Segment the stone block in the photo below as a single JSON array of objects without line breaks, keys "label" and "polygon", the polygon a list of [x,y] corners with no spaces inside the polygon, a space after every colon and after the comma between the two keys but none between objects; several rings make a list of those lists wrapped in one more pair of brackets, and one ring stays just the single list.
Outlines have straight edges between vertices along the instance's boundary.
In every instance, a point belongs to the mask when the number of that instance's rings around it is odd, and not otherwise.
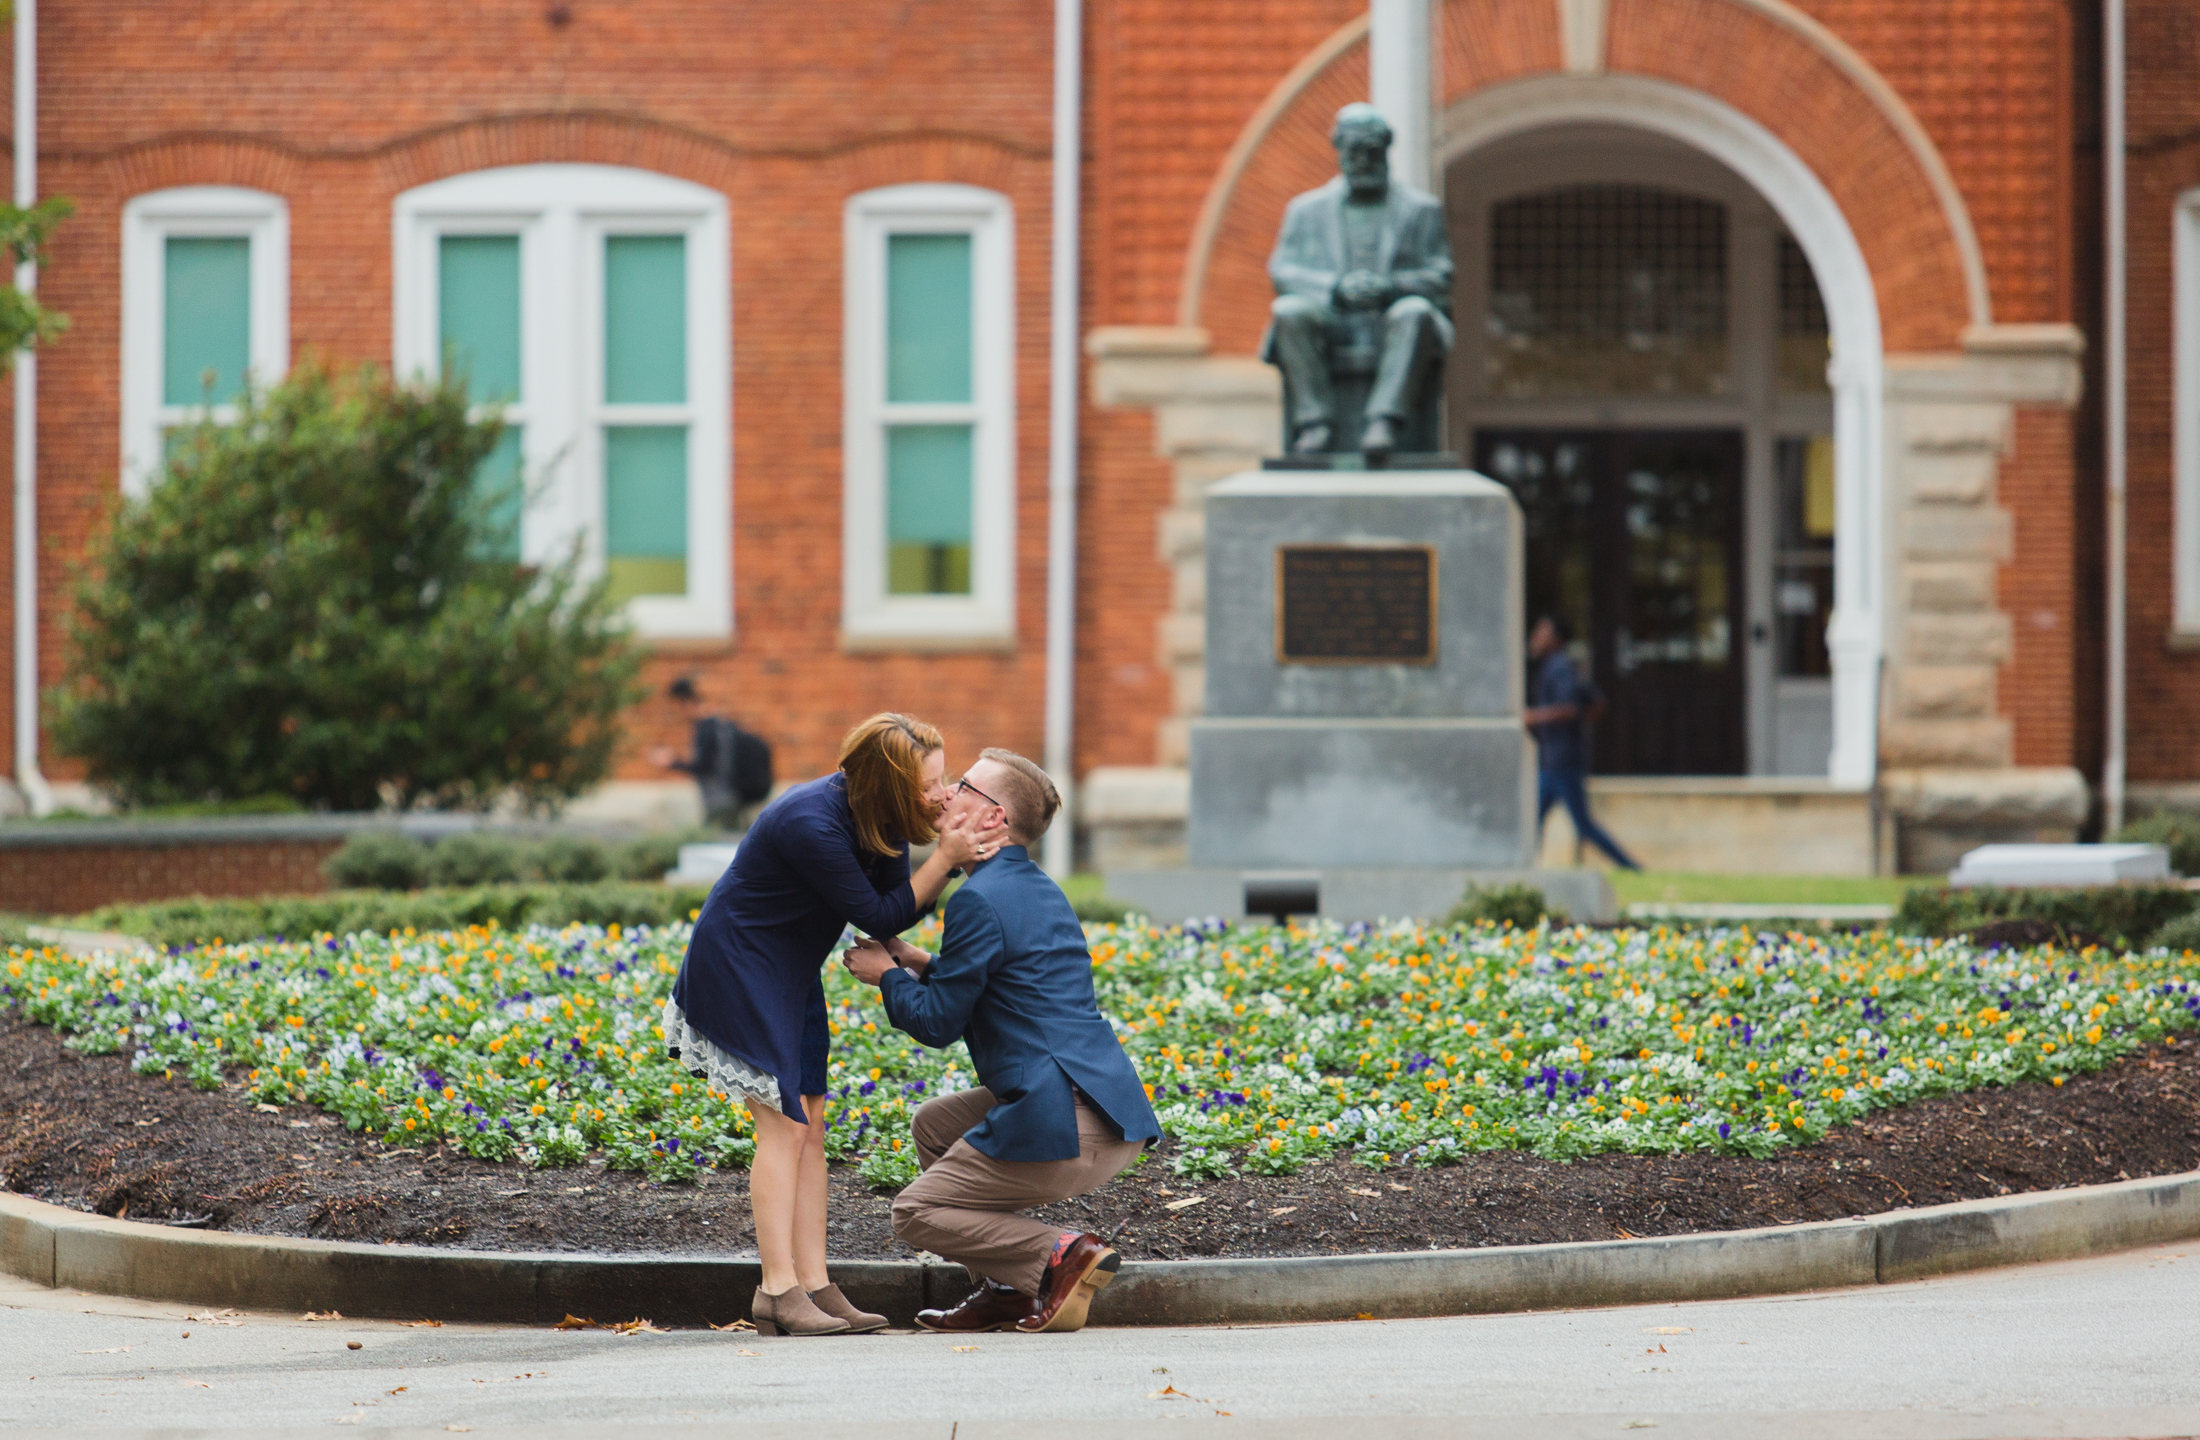
[{"label": "stone block", "polygon": [[1205,622],[1203,616],[1195,613],[1172,613],[1163,617],[1158,625],[1159,662],[1165,666],[1173,666],[1181,662],[1197,662],[1203,658],[1205,646]]},{"label": "stone block", "polygon": [[1973,452],[1993,456],[2009,448],[2013,435],[2012,416],[2008,406],[1997,404],[1926,402],[1905,403],[1894,408],[1902,444],[1911,451],[1947,453]]},{"label": "stone block", "polygon": [[1918,719],[1938,719],[1990,717],[1994,710],[1996,671],[1992,666],[1941,666],[1909,665],[1896,672],[1896,698],[1899,713]]},{"label": "stone block", "polygon": [[1911,614],[1904,625],[1904,666],[1997,665],[2008,660],[2011,647],[2011,625],[2006,615],[1992,611],[1955,614]]},{"label": "stone block", "polygon": [[1201,400],[1163,403],[1156,411],[1156,445],[1164,456],[1196,451],[1218,451],[1244,456],[1249,462],[1278,448],[1281,436],[1280,401]]},{"label": "stone block", "polygon": [[1189,816],[1189,771],[1180,767],[1158,766],[1145,767],[1111,766],[1090,770],[1079,789],[1078,817],[1086,823],[1172,821],[1180,824]]},{"label": "stone block", "polygon": [[[1509,491],[1472,471],[1354,473],[1280,472],[1240,475],[1210,490],[1207,511],[1207,713],[1214,715],[1367,718],[1505,717],[1518,713],[1522,683],[1522,521]],[[1429,546],[1435,553],[1435,663],[1283,663],[1278,655],[1279,546]]]},{"label": "stone block", "polygon": [[1998,468],[1998,456],[1989,449],[1967,449],[1912,454],[1902,461],[1902,472],[1912,500],[1940,503],[1972,504],[1991,497]]},{"label": "stone block", "polygon": [[1207,570],[1203,555],[1178,560],[1172,567],[1173,585],[1173,609],[1200,614],[1205,607]]},{"label": "stone block", "polygon": [[1959,719],[1890,718],[1882,727],[1880,748],[1883,765],[1994,769],[2008,766],[2013,758],[2013,723],[2003,716]]},{"label": "stone block", "polygon": [[1990,769],[1889,766],[1881,775],[1882,801],[1891,812],[1905,819],[1940,824],[2022,829],[2039,826],[2075,826],[2085,821],[2090,805],[2090,793],[2082,773],[2071,767],[2003,767]]},{"label": "stone block", "polygon": [[1902,552],[1913,560],[1945,559],[2007,561],[2013,553],[2013,518],[2007,510],[1990,506],[1921,505],[1908,507],[1900,517]]},{"label": "stone block", "polygon": [[1958,612],[1994,609],[1998,601],[1994,563],[1987,561],[1942,560],[1938,561],[1913,561],[1904,567],[1908,609],[1914,612]]},{"label": "stone block", "polygon": [[[1595,776],[1590,780],[1591,809],[1601,824],[1648,868],[1704,873],[1867,875],[1874,864],[1870,795],[1864,791],[1835,789],[1827,780],[1796,777],[1677,777]],[[1545,821],[1539,860],[1546,867],[1597,861],[1596,851],[1577,852],[1577,838],[1563,809],[1555,807]]]},{"label": "stone block", "polygon": [[1203,664],[1192,662],[1180,662],[1170,667],[1171,671],[1173,708],[1178,715],[1193,716],[1205,713],[1207,670]]},{"label": "stone block", "polygon": [[1159,554],[1164,561],[1173,562],[1202,555],[1204,544],[1205,515],[1202,509],[1188,506],[1162,511],[1157,524]]},{"label": "stone block", "polygon": [[1190,856],[1195,865],[1249,868],[1518,868],[1528,864],[1534,827],[1530,742],[1516,717],[1482,720],[1206,719],[1192,725]]},{"label": "stone block", "polygon": [[1162,719],[1156,725],[1156,761],[1158,765],[1189,767],[1191,718],[1178,715]]}]

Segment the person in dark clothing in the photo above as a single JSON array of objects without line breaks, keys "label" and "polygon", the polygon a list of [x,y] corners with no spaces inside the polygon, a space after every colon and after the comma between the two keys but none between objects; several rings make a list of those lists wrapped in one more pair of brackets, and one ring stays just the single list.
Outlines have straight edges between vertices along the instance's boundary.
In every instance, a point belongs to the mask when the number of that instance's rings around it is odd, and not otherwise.
[{"label": "person in dark clothing", "polygon": [[892,1225],[903,1242],[964,1264],[979,1285],[960,1305],[918,1312],[919,1326],[937,1331],[1068,1331],[1083,1327],[1093,1294],[1112,1280],[1121,1259],[1104,1238],[1020,1213],[1093,1191],[1117,1175],[1161,1135],[1147,1092],[1109,1021],[1098,1009],[1085,931],[1061,889],[1028,855],[1060,809],[1057,790],[1040,766],[1007,750],[987,749],[958,786],[947,817],[1002,815],[1010,842],[978,864],[947,906],[941,949],[931,956],[887,934],[858,944],[843,959],[857,979],[878,987],[891,1024],[927,1047],[967,1046],[979,1084],[926,1102],[911,1120],[922,1173],[894,1199]]},{"label": "person in dark clothing", "polygon": [[650,753],[653,764],[692,775],[700,791],[706,823],[725,829],[739,829],[743,809],[769,798],[772,786],[771,748],[765,740],[742,729],[733,721],[705,710],[698,686],[692,676],[680,676],[668,688],[667,694],[681,709],[691,724],[691,753],[683,758],[669,747],[659,745]]},{"label": "person in dark clothing", "polygon": [[[760,1334],[816,1335],[878,1329],[886,1318],[855,1310],[828,1279],[823,1097],[828,1073],[829,1032],[821,968],[849,924],[873,936],[894,937],[938,901],[953,870],[999,855],[1008,833],[998,816],[947,813],[944,743],[937,729],[902,714],[874,716],[848,733],[834,774],[789,789],[761,813],[703,906],[660,1024],[669,1055],[732,1102],[745,1102],[756,1130],[749,1193],[762,1274],[750,1315]],[[912,876],[909,847],[936,839],[937,849]]]},{"label": "person in dark clothing", "polygon": [[1532,669],[1529,706],[1521,716],[1533,735],[1538,749],[1538,827],[1554,804],[1564,803],[1579,838],[1603,851],[1619,867],[1631,870],[1642,868],[1594,818],[1590,810],[1586,786],[1588,763],[1586,726],[1605,703],[1593,685],[1583,677],[1566,648],[1570,635],[1565,621],[1550,614],[1538,619],[1527,640]]}]

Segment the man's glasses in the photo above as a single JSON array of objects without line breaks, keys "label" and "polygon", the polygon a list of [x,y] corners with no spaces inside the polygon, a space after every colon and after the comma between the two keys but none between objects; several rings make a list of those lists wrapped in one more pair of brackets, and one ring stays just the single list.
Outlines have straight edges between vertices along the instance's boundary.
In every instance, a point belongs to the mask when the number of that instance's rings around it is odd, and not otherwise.
[{"label": "man's glasses", "polygon": [[1006,810],[1004,805],[971,783],[965,778],[960,778],[957,783],[957,792],[966,791],[976,794],[988,803]]}]

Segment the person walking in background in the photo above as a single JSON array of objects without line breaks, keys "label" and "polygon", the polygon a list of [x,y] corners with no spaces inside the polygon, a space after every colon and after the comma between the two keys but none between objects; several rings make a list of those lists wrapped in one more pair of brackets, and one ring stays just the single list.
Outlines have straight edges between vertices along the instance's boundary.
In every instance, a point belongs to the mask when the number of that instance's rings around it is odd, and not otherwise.
[{"label": "person walking in background", "polygon": [[1567,648],[1571,635],[1566,622],[1553,614],[1538,618],[1527,639],[1531,665],[1530,704],[1521,717],[1533,735],[1538,749],[1538,828],[1554,804],[1564,803],[1579,838],[1603,851],[1620,868],[1634,870],[1642,868],[1591,815],[1586,786],[1588,764],[1587,725],[1605,706],[1601,694],[1581,674]]},{"label": "person walking in background", "polygon": [[769,798],[773,783],[773,761],[770,743],[728,719],[705,710],[697,684],[691,675],[675,679],[666,692],[692,724],[691,754],[684,758],[667,746],[654,747],[650,757],[657,766],[690,774],[699,788],[706,823],[724,829],[738,829],[743,810]]}]

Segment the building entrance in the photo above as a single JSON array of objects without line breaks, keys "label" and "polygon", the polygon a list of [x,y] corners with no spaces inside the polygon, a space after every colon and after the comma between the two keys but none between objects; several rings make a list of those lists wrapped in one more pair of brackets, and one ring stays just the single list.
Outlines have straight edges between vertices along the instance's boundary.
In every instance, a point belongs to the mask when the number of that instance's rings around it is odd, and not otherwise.
[{"label": "building entrance", "polygon": [[1745,773],[1747,766],[1742,586],[1744,438],[1740,431],[1492,430],[1476,435],[1476,468],[1511,487],[1523,508],[1527,534],[1527,615],[1557,614],[1603,663],[1598,680],[1610,701],[1609,720],[1594,729],[1593,767],[1601,773],[1711,775]]},{"label": "building entrance", "polygon": [[1527,517],[1528,613],[1556,612],[1570,621],[1576,660],[1612,702],[1594,737],[1593,769],[1611,775],[1827,775],[1832,739],[1832,684],[1824,632],[1831,618],[1834,532],[1828,323],[1816,280],[1801,249],[1760,195],[1737,175],[1679,142],[1601,124],[1534,131],[1460,157],[1444,178],[1458,272],[1458,346],[1450,368],[1449,443],[1517,494]]}]

